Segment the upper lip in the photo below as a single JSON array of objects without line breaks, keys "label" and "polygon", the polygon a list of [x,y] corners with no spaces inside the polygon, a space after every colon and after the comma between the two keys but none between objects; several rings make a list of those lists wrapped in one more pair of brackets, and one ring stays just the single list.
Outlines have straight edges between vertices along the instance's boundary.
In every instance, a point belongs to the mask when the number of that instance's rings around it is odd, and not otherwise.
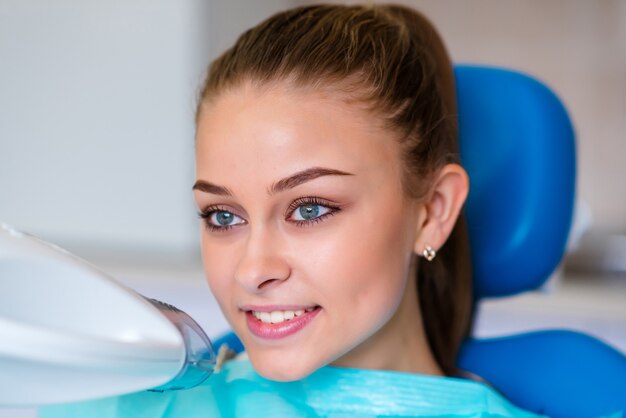
[{"label": "upper lip", "polygon": [[244,311],[268,312],[277,311],[289,311],[304,310],[317,307],[320,305],[311,304],[307,305],[243,305],[239,308]]}]

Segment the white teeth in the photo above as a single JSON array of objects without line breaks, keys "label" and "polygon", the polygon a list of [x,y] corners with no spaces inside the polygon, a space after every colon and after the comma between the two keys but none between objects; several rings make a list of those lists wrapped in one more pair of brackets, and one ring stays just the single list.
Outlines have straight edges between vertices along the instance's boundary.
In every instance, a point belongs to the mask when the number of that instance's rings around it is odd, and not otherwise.
[{"label": "white teeth", "polygon": [[280,323],[284,321],[285,320],[283,312],[279,311],[274,311],[270,313],[271,321],[271,322],[275,324],[276,323]]},{"label": "white teeth", "polygon": [[261,312],[260,315],[260,320],[265,323],[271,323],[271,314],[268,312]]},{"label": "white teeth", "polygon": [[306,308],[306,310],[301,309],[293,311],[294,310],[278,311],[266,312],[252,311],[252,313],[256,318],[265,323],[270,323],[275,324],[290,320],[296,317],[303,315],[305,311],[310,312],[316,308]]}]

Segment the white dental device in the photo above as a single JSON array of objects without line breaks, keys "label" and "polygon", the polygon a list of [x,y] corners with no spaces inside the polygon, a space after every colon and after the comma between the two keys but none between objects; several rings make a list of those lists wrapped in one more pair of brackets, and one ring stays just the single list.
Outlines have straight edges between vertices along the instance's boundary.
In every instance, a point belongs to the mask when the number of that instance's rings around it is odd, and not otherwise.
[{"label": "white dental device", "polygon": [[149,389],[161,391],[188,388],[201,383],[212,373],[216,357],[209,339],[196,322],[183,312],[165,303],[148,299],[121,285],[90,264],[55,246],[0,223],[0,406],[29,406],[80,401]]}]

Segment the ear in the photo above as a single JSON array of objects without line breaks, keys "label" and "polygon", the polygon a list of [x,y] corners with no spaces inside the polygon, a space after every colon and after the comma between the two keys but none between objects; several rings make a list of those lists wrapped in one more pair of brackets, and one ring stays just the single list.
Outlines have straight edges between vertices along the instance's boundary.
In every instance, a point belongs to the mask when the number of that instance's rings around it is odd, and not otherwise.
[{"label": "ear", "polygon": [[426,200],[421,208],[420,220],[413,251],[418,255],[422,254],[428,244],[436,251],[442,247],[452,231],[466,199],[469,189],[469,179],[465,170],[459,164],[448,164],[443,167],[437,175],[434,183]]}]

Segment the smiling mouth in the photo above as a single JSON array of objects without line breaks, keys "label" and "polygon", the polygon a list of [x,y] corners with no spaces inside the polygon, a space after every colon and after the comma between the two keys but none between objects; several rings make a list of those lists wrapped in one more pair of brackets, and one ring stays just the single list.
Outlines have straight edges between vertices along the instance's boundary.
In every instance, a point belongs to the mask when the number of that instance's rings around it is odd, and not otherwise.
[{"label": "smiling mouth", "polygon": [[250,307],[244,310],[248,328],[251,333],[262,340],[278,340],[297,333],[304,328],[314,320],[322,310],[321,306],[299,307],[294,306],[289,309],[275,309],[279,306],[271,307]]},{"label": "smiling mouth", "polygon": [[318,306],[310,307],[310,308],[294,310],[286,310],[264,311],[260,311],[252,310],[250,311],[253,316],[260,321],[266,324],[279,324],[284,322],[289,321],[302,316],[306,313],[312,312],[312,311],[321,308]]}]

